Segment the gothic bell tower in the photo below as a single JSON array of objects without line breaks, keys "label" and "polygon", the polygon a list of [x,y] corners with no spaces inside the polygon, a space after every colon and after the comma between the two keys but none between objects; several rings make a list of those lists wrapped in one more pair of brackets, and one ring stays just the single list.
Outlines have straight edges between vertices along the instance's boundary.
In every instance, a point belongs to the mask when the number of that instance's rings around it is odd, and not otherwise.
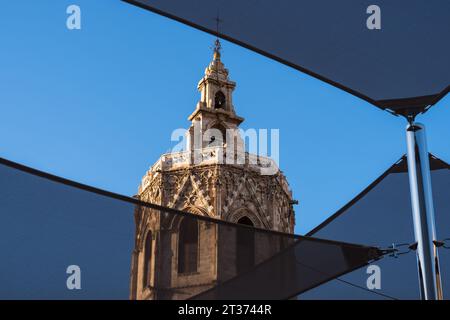
[{"label": "gothic bell tower", "polygon": [[[186,133],[187,139],[187,150],[162,155],[154,165],[146,172],[138,189],[137,198],[144,201],[208,217],[270,230],[292,233],[295,225],[292,194],[285,177],[278,167],[270,174],[262,174],[263,168],[274,164],[274,160],[245,152],[244,143],[238,129],[244,119],[236,114],[233,102],[233,92],[237,84],[230,80],[228,71],[222,62],[220,41],[216,40],[212,59],[198,85],[200,98],[193,113],[189,117],[191,124]],[[147,208],[137,207],[135,213],[135,246],[132,257],[130,299],[186,299],[205,290],[262,261],[279,244],[273,243],[259,243],[253,238],[240,239],[221,245],[221,229],[202,221],[169,215]],[[245,261],[237,259],[240,241],[254,248],[245,257]]]}]

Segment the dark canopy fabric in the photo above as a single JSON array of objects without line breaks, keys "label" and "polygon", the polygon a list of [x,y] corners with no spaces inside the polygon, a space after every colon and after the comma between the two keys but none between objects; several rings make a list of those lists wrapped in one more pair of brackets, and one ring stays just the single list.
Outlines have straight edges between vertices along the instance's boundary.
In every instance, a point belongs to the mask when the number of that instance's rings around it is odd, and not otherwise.
[{"label": "dark canopy fabric", "polygon": [[[404,156],[359,195],[340,210],[309,233],[307,235],[328,239],[361,243],[380,246],[386,248],[395,244],[399,251],[398,258],[386,256],[374,264],[380,267],[381,275],[381,290],[368,291],[366,283],[369,276],[366,269],[355,271],[301,295],[299,299],[420,299],[415,251],[409,251],[408,246],[415,242],[409,188],[406,157]],[[430,163],[437,233],[438,240],[450,239],[450,168],[448,164],[430,155]],[[450,299],[450,250],[440,247],[439,252],[444,298]]]},{"label": "dark canopy fabric", "polygon": [[[142,287],[148,297],[155,299],[182,299],[205,293],[205,298],[235,299],[240,298],[252,299],[261,298],[283,299],[316,286],[379,258],[384,253],[374,247],[324,240],[264,230],[174,210],[91,187],[38,171],[0,158],[0,283],[0,299],[113,299],[142,298],[138,293]],[[69,290],[66,284],[69,276],[66,271],[72,264],[81,268],[81,290]],[[153,234],[145,233],[150,245],[143,244],[142,226],[150,226]],[[181,231],[182,226],[193,226],[192,232]],[[215,286],[223,283],[228,285],[216,291]],[[152,270],[143,277],[143,268]]]},{"label": "dark canopy fabric", "polygon": [[287,299],[313,288],[351,270],[367,265],[367,261],[372,261],[380,257],[380,252],[376,250],[368,252],[367,247],[335,242],[324,242],[314,238],[303,237],[298,239],[289,247],[245,273],[238,275],[194,297],[194,299],[204,300],[209,299],[256,299],[260,300],[275,299]]},{"label": "dark canopy fabric", "polygon": [[339,1],[333,0],[195,0],[125,0],[125,1],[213,34],[218,33],[223,38],[267,56],[347,91],[383,109],[388,109],[400,114],[419,113],[434,104],[448,92],[450,87],[450,43],[447,39],[450,28],[450,0],[376,0],[381,13],[381,29],[370,30],[365,23],[373,12],[369,7],[374,1],[364,0]]}]

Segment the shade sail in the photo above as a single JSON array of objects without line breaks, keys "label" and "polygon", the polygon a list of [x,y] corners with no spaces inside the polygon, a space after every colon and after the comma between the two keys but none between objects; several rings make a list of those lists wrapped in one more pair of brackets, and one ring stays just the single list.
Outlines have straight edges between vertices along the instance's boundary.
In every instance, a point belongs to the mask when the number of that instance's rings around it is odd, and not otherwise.
[{"label": "shade sail", "polygon": [[334,0],[246,0],[124,0],[130,3],[181,22],[212,34],[218,34],[223,38],[269,57],[351,93],[383,109],[389,109],[400,114],[417,113],[434,104],[450,90],[450,43],[447,39],[450,28],[450,2],[446,0],[380,0],[375,3],[380,9],[381,29],[368,29],[366,21],[374,12],[369,8],[374,1],[364,0],[338,1]]},{"label": "shade sail", "polygon": [[[381,289],[368,292],[366,283],[369,276],[366,269],[357,270],[329,283],[301,295],[299,299],[420,299],[415,251],[409,251],[408,246],[415,242],[410,197],[406,157],[404,156],[359,195],[340,210],[308,234],[315,237],[344,241],[364,243],[370,245],[376,244],[386,248],[395,244],[400,253],[397,258],[393,257],[385,257],[374,264],[380,267],[381,275]],[[448,164],[430,154],[430,163],[433,193],[437,234],[438,239],[450,238],[450,168]],[[439,254],[444,296],[446,300],[450,298],[450,249],[439,248]]]},{"label": "shade sail", "polygon": [[239,274],[227,281],[218,284],[214,287],[194,297],[194,299],[256,299],[260,300],[275,299],[287,299],[299,293],[304,292],[335,278],[339,275],[361,267],[367,265],[367,261],[371,261],[380,257],[380,250],[368,251],[367,247],[330,241],[329,243],[313,238],[302,237],[277,254],[257,265],[246,273]]},{"label": "shade sail", "polygon": [[[234,299],[239,298],[264,298],[283,299],[316,286],[379,258],[384,253],[374,247],[305,237],[259,229],[174,210],[91,187],[38,171],[0,158],[0,282],[0,299],[185,299],[204,294],[206,298]],[[80,289],[73,289],[76,284],[74,266],[81,270]],[[251,290],[244,290],[251,283]]]}]

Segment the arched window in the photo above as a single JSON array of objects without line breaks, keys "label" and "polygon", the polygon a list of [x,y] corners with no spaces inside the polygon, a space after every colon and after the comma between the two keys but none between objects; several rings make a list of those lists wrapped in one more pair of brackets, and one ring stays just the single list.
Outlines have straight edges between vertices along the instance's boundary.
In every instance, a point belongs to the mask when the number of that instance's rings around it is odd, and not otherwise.
[{"label": "arched window", "polygon": [[226,130],[224,126],[220,124],[215,125],[209,129],[208,128],[209,140],[210,140],[208,144],[209,147],[215,146],[222,147],[226,142]]},{"label": "arched window", "polygon": [[198,224],[196,220],[192,218],[185,217],[180,224],[178,246],[178,273],[191,273],[197,271],[198,257]]},{"label": "arched window", "polygon": [[241,224],[251,226],[253,227],[254,226],[252,221],[247,217],[243,216],[245,217],[243,217],[238,220],[238,224]]},{"label": "arched window", "polygon": [[217,91],[215,95],[215,102],[214,107],[217,108],[224,108],[225,106],[226,100],[225,96],[222,91]]},{"label": "arched window", "polygon": [[151,272],[152,247],[152,232],[150,231],[149,230],[145,239],[144,252],[144,258],[143,279],[143,286],[144,288],[150,286]]},{"label": "arched window", "polygon": [[[250,228],[237,228],[237,234],[236,245],[237,243],[236,252],[236,266],[237,274],[247,271],[254,266],[255,260],[255,248],[254,231]],[[246,225],[252,227],[254,226],[251,220],[247,217],[243,217],[238,220],[238,224]]]}]

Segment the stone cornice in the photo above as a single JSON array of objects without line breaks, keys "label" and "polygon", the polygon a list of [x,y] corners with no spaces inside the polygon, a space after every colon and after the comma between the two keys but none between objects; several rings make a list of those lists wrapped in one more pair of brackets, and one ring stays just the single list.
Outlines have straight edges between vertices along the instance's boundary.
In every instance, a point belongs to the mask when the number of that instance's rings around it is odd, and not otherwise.
[{"label": "stone cornice", "polygon": [[237,116],[234,112],[221,109],[212,109],[205,107],[203,107],[200,102],[194,111],[188,118],[189,121],[193,121],[196,116],[201,113],[205,113],[207,114],[221,116],[221,115],[226,117],[227,118],[223,120],[231,121],[230,120],[238,125],[244,121],[245,120],[243,117]]}]

